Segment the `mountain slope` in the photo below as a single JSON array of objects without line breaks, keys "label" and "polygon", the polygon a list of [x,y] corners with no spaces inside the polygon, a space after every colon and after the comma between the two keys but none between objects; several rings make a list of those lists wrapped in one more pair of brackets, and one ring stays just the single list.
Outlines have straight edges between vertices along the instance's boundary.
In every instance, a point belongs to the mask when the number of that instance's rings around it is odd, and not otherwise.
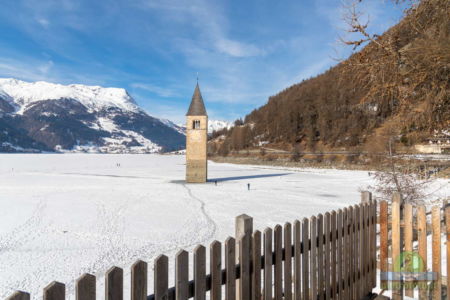
[{"label": "mountain slope", "polygon": [[185,142],[185,136],[160,120],[149,115],[138,106],[132,98],[124,89],[112,88],[104,88],[97,86],[71,85],[66,86],[44,82],[36,82],[32,83],[11,79],[0,79],[0,151],[14,152],[19,151],[80,151],[122,153],[128,152],[135,153],[149,153],[163,151],[171,151],[184,148]]},{"label": "mountain slope", "polygon": [[361,50],[321,75],[294,85],[269,98],[268,103],[254,111],[245,117],[245,125],[236,127],[229,131],[222,145],[223,153],[268,143],[289,150],[295,147],[316,151],[361,148],[380,151],[391,141],[400,146],[411,146],[424,140],[437,132],[444,132],[450,128],[450,20],[449,16],[450,4],[449,0],[423,0],[419,6],[414,8],[401,22]]}]

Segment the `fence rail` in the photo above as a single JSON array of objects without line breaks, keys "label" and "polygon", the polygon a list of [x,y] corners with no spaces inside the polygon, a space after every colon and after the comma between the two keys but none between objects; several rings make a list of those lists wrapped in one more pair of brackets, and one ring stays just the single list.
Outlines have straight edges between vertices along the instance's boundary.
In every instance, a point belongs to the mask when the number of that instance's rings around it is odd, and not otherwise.
[{"label": "fence rail", "polygon": [[[363,203],[312,217],[259,231],[253,231],[252,217],[242,215],[236,218],[236,238],[230,237],[223,243],[214,240],[209,247],[209,260],[207,260],[207,248],[199,244],[193,251],[193,279],[189,281],[189,253],[182,249],[175,255],[175,285],[169,288],[169,258],[163,254],[154,259],[154,293],[148,296],[148,264],[140,260],[131,266],[131,300],[138,300],[205,300],[208,292],[211,300],[293,300],[321,299],[358,300],[369,294],[376,285],[376,242],[377,204],[367,192],[362,194]],[[105,300],[123,300],[123,270],[118,267],[112,267],[105,274]],[[75,290],[77,300],[96,300],[96,277],[91,274],[84,274],[76,281]],[[58,282],[52,282],[43,291],[43,300],[65,300],[65,284]],[[7,300],[30,300],[30,293],[18,291]],[[211,274],[206,274],[206,265],[209,261]]]}]

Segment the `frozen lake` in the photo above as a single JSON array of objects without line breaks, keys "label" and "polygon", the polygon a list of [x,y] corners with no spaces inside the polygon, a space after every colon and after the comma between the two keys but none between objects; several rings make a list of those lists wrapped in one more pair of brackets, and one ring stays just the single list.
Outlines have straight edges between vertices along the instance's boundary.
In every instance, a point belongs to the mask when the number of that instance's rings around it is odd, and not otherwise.
[{"label": "frozen lake", "polygon": [[[23,155],[0,155],[0,297],[4,298],[16,290],[29,291],[34,299],[41,297],[43,287],[54,280],[67,284],[67,295],[74,300],[74,280],[87,271],[98,276],[97,289],[99,297],[103,299],[103,273],[114,264],[125,269],[125,298],[129,298],[129,266],[138,259],[146,260],[151,268],[155,257],[163,253],[172,258],[175,252],[183,248],[189,250],[198,244],[208,245],[213,240],[223,241],[229,236],[234,234],[234,217],[245,212],[253,217],[255,230],[343,207],[359,202],[358,188],[371,183],[366,171],[321,170],[315,169],[287,169],[274,167],[252,166],[209,163],[209,179],[218,181],[217,186],[212,182],[205,184],[184,184],[184,156],[140,155],[119,155],[55,154]],[[149,293],[152,293],[153,278],[149,269]],[[173,275],[173,260],[170,265]],[[248,182],[252,187],[247,190]]]}]

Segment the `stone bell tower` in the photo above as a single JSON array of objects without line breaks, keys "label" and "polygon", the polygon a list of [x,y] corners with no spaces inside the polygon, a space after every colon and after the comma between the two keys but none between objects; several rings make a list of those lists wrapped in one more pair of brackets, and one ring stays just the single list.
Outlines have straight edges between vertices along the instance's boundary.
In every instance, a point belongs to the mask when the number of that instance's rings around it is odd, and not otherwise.
[{"label": "stone bell tower", "polygon": [[208,118],[200,90],[198,83],[197,82],[189,109],[186,115],[187,119],[186,130],[186,182],[191,183],[203,183],[207,181],[207,140]]}]

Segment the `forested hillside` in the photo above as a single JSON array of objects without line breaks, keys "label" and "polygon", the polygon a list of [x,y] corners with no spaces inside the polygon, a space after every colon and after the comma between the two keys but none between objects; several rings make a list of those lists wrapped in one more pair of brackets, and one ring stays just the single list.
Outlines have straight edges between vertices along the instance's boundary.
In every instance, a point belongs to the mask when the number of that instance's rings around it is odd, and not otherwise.
[{"label": "forested hillside", "polygon": [[[226,154],[230,151],[256,147],[269,144],[287,150],[297,147],[305,150],[344,149],[369,149],[379,148],[380,152],[388,140],[399,146],[409,146],[423,141],[430,136],[444,132],[450,128],[450,0],[427,0],[410,9],[400,23],[390,29],[382,35],[367,38],[368,45],[358,52],[321,75],[294,85],[269,98],[267,104],[253,111],[231,129],[215,133],[215,139],[211,143],[211,152]],[[357,41],[348,44],[357,45]]]}]

